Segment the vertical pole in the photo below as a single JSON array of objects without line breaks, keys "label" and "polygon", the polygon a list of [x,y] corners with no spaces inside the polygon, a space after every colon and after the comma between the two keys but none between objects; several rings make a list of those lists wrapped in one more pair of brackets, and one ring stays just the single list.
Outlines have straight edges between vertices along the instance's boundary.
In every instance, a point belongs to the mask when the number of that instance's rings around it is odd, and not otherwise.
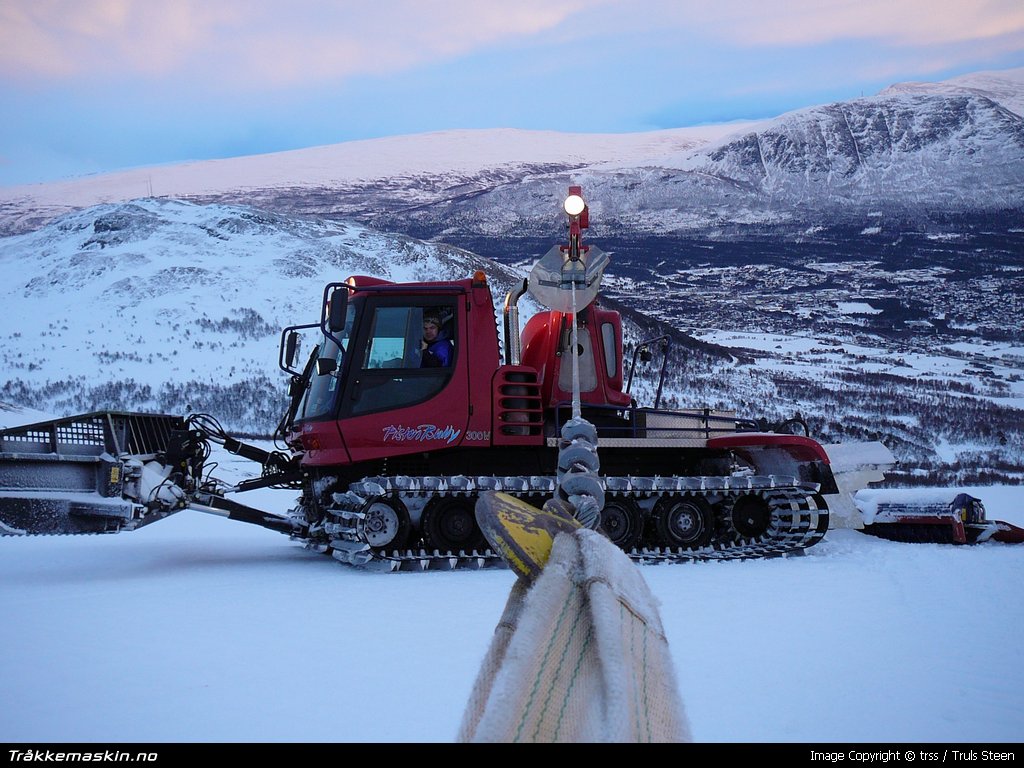
[{"label": "vertical pole", "polygon": [[573,280],[571,292],[572,325],[571,342],[573,391],[572,396],[572,413],[574,419],[581,419],[581,401],[579,375],[579,352],[576,295],[576,284]]}]

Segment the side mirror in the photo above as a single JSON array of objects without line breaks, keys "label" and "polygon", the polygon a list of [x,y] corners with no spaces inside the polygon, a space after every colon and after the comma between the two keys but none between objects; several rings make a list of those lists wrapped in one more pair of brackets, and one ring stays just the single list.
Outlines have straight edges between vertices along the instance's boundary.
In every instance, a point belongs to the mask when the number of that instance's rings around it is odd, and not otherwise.
[{"label": "side mirror", "polygon": [[652,353],[649,347],[645,345],[639,349],[639,357],[642,362],[650,362],[653,357]]},{"label": "side mirror", "polygon": [[318,375],[325,375],[334,372],[337,368],[337,364],[335,358],[318,358],[316,362],[316,370]]},{"label": "side mirror", "polygon": [[285,365],[289,368],[293,366],[296,353],[298,349],[298,333],[294,331],[291,331],[286,338],[285,349]]},{"label": "side mirror", "polygon": [[348,290],[344,288],[338,288],[332,292],[329,300],[328,315],[328,327],[331,333],[336,333],[344,330],[347,310]]}]

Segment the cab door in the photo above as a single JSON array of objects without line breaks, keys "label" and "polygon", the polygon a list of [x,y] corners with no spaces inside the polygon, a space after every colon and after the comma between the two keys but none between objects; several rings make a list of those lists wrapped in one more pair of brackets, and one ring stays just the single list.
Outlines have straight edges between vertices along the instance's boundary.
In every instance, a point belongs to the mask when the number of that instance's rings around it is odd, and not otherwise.
[{"label": "cab door", "polygon": [[[364,309],[361,335],[356,339],[339,414],[342,437],[354,462],[402,454],[437,450],[457,446],[464,438],[469,416],[468,393],[468,361],[464,326],[458,321],[456,296],[394,297],[381,296],[370,299]],[[443,336],[451,346],[450,365],[443,367],[425,367],[424,361],[423,319],[428,316],[441,318]]]}]

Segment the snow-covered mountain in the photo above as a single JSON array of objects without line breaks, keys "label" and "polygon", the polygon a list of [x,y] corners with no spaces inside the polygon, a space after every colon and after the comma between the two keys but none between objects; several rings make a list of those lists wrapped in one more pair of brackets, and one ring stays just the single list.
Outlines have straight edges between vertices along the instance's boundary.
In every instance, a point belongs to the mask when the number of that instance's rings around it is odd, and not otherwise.
[{"label": "snow-covered mountain", "polygon": [[946,212],[1019,210],[1024,207],[1024,68],[966,76],[940,83],[894,84],[877,95],[803,109],[766,121],[623,135],[600,135],[504,130],[455,131],[363,141],[260,156],[153,167],[46,184],[0,188],[0,233],[23,232],[70,210],[100,203],[156,196],[253,205],[271,210],[358,220],[384,230],[442,239],[451,235],[518,236],[551,234],[551,211],[569,182],[584,184],[604,233],[678,233],[730,224],[820,223],[842,217],[860,220],[881,210],[911,217]]},{"label": "snow-covered mountain", "polygon": [[[397,281],[429,282],[462,279],[484,270],[495,302],[499,346],[504,344],[501,308],[505,296],[527,273],[455,247],[375,231],[358,224],[269,213],[251,208],[173,200],[144,199],[130,202],[104,204],[70,213],[30,233],[0,239],[0,271],[10,278],[1,285],[0,346],[0,407],[33,408],[60,416],[95,410],[138,410],[173,413],[210,412],[232,431],[270,435],[286,406],[287,376],[278,366],[282,330],[290,326],[319,322],[324,286],[357,274]],[[725,348],[684,336],[665,324],[622,306],[626,342],[668,331],[703,359],[732,360]],[[631,391],[651,402],[657,384],[638,376]],[[527,294],[518,302],[523,322],[542,308]]]},{"label": "snow-covered mountain", "polygon": [[[274,214],[246,207],[151,199],[93,207],[67,215],[34,232],[0,239],[0,269],[10,278],[2,284],[0,403],[66,415],[96,410],[139,410],[180,414],[208,412],[234,433],[270,434],[285,409],[287,376],[277,367],[281,329],[317,320],[324,284],[358,273],[412,282],[463,278],[482,268],[488,275],[496,307],[526,272],[453,247],[375,231],[358,224]],[[949,269],[890,271],[866,262],[801,264],[789,266],[698,267],[641,280],[607,276],[604,303],[623,311],[628,363],[635,341],[667,333],[674,342],[661,403],[670,406],[732,408],[744,417],[780,421],[802,411],[823,442],[885,438],[909,471],[927,473],[939,466],[973,482],[983,475],[1005,481],[1019,474],[1024,437],[1018,428],[1024,392],[1024,357],[1003,328],[992,304],[976,306],[978,316],[947,312],[940,328],[926,319],[942,311]],[[631,390],[641,405],[653,405],[661,359],[639,365]],[[914,294],[914,315],[888,294],[905,286]],[[523,321],[539,308],[526,296],[521,303]],[[955,323],[976,322],[974,341]],[[973,283],[957,279],[958,290],[974,290]],[[983,274],[978,287],[999,285]],[[1017,272],[1002,278],[1011,286]]]},{"label": "snow-covered mountain", "polygon": [[[411,211],[422,205],[467,196],[536,176],[585,168],[595,163],[652,164],[661,156],[700,146],[733,130],[729,125],[634,134],[600,135],[514,130],[456,130],[345,143],[281,153],[151,167],[40,184],[0,188],[0,234],[29,230],[65,212],[97,204],[154,196],[258,204],[278,210],[371,219],[392,211]],[[404,217],[389,219],[391,231],[404,225]],[[564,185],[559,181],[557,194],[562,194]]]},{"label": "snow-covered mountain", "polygon": [[319,321],[324,284],[361,273],[397,280],[432,281],[466,277],[483,268],[500,298],[519,278],[504,267],[455,248],[374,232],[359,225],[294,218],[229,206],[200,206],[183,201],[147,200],[123,204],[105,204],[68,215],[33,233],[0,239],[0,269],[7,278],[0,290],[3,305],[0,400],[63,414],[106,409],[136,409],[184,413],[191,410],[210,411],[232,429],[270,433],[283,413],[286,377],[277,366],[281,330],[287,326]]},{"label": "snow-covered mountain", "polygon": [[[676,342],[664,402],[673,405],[735,408],[741,415],[778,420],[802,411],[825,440],[886,439],[910,472],[942,466],[968,482],[1019,477],[1024,448],[1019,422],[1024,394],[1024,238],[1019,223],[1024,204],[1024,144],[1021,113],[1024,68],[930,84],[900,84],[874,97],[805,109],[765,122],[616,136],[573,135],[516,131],[460,131],[352,143],[266,156],[148,168],[51,184],[0,189],[0,230],[22,233],[0,238],[2,363],[5,371],[0,401],[65,414],[112,407],[173,412],[208,410],[234,430],[268,433],[283,410],[285,375],[276,367],[280,329],[315,320],[324,284],[356,273],[417,280],[461,278],[484,266],[497,301],[538,255],[565,236],[559,205],[569,183],[582,183],[592,210],[589,237],[612,255],[604,294],[626,314],[628,339],[670,332]],[[639,376],[633,393],[651,395]]]},{"label": "snow-covered mountain", "polygon": [[907,93],[966,95],[975,95],[989,99],[1010,111],[1020,115],[1024,114],[1024,91],[1021,86],[1021,82],[1024,77],[1024,67],[1009,70],[977,72],[959,76],[938,83],[918,82],[897,83],[883,90],[880,95]]}]

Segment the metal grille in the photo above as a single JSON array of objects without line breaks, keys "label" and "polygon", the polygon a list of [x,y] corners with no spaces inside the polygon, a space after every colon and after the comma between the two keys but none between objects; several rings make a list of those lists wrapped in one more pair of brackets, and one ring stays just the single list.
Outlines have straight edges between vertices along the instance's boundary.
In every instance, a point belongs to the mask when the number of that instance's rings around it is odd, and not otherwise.
[{"label": "metal grille", "polygon": [[132,454],[151,454],[165,451],[168,444],[171,431],[181,425],[181,420],[175,417],[160,415],[145,415],[135,414],[126,419],[125,428],[127,432],[126,439],[126,452]]},{"label": "metal grille", "polygon": [[58,422],[54,424],[55,440],[57,445],[92,445],[105,446],[103,420],[99,417],[94,417],[88,420],[74,421],[63,423]]},{"label": "metal grille", "polygon": [[182,419],[166,415],[99,412],[7,429],[0,431],[0,452],[49,453],[79,455],[98,455],[106,451],[114,455],[128,454],[137,455],[156,454],[166,450],[172,430],[182,425]]}]

